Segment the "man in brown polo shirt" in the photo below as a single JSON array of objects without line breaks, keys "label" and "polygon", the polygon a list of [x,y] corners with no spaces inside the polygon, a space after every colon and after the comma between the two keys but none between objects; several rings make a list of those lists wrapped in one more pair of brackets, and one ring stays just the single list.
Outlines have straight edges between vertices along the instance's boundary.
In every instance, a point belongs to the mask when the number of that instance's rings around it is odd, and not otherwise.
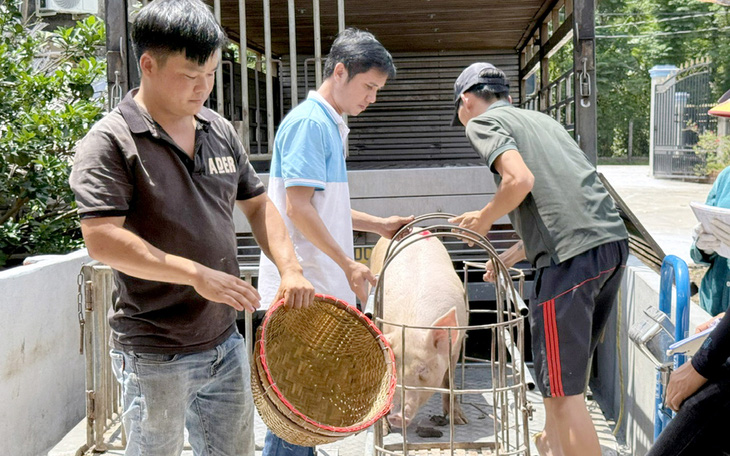
[{"label": "man in brown polo shirt", "polygon": [[113,267],[115,278],[114,306],[108,318],[113,332],[112,366],[123,387],[124,417],[128,454],[180,455],[183,445],[183,430],[186,426],[194,454],[253,455],[253,411],[245,349],[235,324],[236,311],[259,308],[260,294],[250,285],[239,279],[233,216],[234,202],[245,213],[263,252],[273,260],[284,279],[277,295],[295,308],[310,303],[315,290],[303,276],[283,221],[268,197],[230,123],[202,105],[210,94],[225,35],[206,6],[201,0],[156,0],[141,10],[133,26],[132,36],[142,75],[140,88],[129,93],[117,108],[100,121],[79,144],[70,181],[78,203],[82,232],[91,256]]}]

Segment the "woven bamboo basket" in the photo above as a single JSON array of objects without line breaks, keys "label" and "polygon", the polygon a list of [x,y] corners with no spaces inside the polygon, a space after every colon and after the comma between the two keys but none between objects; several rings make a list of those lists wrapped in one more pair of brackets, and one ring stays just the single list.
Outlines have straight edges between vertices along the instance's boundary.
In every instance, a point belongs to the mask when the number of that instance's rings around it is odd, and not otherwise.
[{"label": "woven bamboo basket", "polygon": [[263,420],[271,430],[284,440],[297,445],[310,446],[335,441],[363,430],[373,424],[390,410],[395,387],[395,365],[393,353],[380,332],[371,321],[355,308],[332,297],[317,294],[313,303],[305,309],[289,310],[280,301],[268,311],[258,333],[254,356],[251,361],[251,380],[255,404]]}]

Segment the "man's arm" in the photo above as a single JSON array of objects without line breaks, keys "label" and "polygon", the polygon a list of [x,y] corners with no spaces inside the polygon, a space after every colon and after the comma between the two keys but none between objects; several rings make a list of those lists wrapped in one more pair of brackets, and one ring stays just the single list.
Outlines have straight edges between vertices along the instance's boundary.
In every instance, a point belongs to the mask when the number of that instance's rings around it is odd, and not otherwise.
[{"label": "man's arm", "polygon": [[407,217],[397,216],[392,216],[385,218],[375,216],[355,210],[351,210],[352,221],[354,230],[375,233],[390,240],[400,228],[414,220],[413,215]]},{"label": "man's arm", "polygon": [[460,227],[470,229],[481,234],[486,235],[495,221],[517,208],[533,188],[534,177],[517,150],[512,149],[504,152],[494,161],[494,167],[502,178],[501,182],[492,200],[481,210],[468,212],[448,220],[453,223],[458,223]]},{"label": "man's arm", "polygon": [[[511,247],[503,252],[499,255],[500,259],[508,269],[510,268],[520,261],[525,260],[526,258],[526,254],[524,248],[524,244],[522,240],[520,240]],[[483,277],[484,281],[494,282],[496,279],[496,275],[492,261],[493,260],[488,260],[485,266],[486,271]]]},{"label": "man's arm", "polygon": [[711,378],[716,378],[721,375],[726,375],[723,368],[725,363],[730,355],[730,313],[726,313],[709,335],[701,347],[692,358],[690,362],[685,363],[671,374],[666,393],[666,403],[673,410],[678,411],[684,400],[694,393]]},{"label": "man's arm", "polygon": [[287,198],[287,215],[300,232],[316,247],[333,260],[345,273],[351,288],[362,302],[367,301],[367,288],[365,282],[375,285],[375,278],[367,266],[357,262],[348,255],[344,251],[334,239],[311,202],[315,190],[311,187],[295,186],[286,188]]},{"label": "man's arm", "polygon": [[238,310],[254,311],[260,304],[260,296],[252,286],[235,276],[209,268],[191,260],[164,252],[123,227],[125,217],[102,217],[82,219],[81,224],[82,234],[91,257],[121,272],[141,279],[193,286],[198,293],[208,300],[228,305]]},{"label": "man's arm", "polygon": [[236,203],[246,216],[251,226],[254,237],[264,253],[276,265],[281,277],[281,283],[276,295],[274,302],[284,297],[285,305],[295,308],[306,307],[314,300],[314,288],[302,275],[302,269],[296,258],[295,252],[284,223],[279,212],[266,193]]}]

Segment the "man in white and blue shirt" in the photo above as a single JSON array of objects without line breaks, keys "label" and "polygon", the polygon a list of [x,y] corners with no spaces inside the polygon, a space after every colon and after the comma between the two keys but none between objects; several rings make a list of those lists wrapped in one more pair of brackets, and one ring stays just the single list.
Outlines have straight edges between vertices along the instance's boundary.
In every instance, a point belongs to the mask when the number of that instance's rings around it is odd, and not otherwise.
[{"label": "man in white and blue shirt", "polygon": [[[377,217],[351,209],[344,146],[349,129],[342,118],[344,114],[356,116],[376,100],[376,94],[395,73],[392,57],[371,33],[348,28],[338,35],[325,62],[322,85],[287,115],[281,124],[275,138],[268,193],[280,212],[290,233],[298,259],[307,278],[318,293],[330,295],[354,306],[356,295],[364,304],[367,296],[368,283],[375,285],[375,278],[367,266],[353,260],[353,230],[373,232],[389,238],[403,225],[412,221],[413,217]],[[263,307],[284,296],[277,296],[279,281],[278,271],[268,258],[262,255],[259,276],[259,290]],[[263,456],[305,456],[314,454],[314,449],[288,444],[269,431],[266,437]]]}]

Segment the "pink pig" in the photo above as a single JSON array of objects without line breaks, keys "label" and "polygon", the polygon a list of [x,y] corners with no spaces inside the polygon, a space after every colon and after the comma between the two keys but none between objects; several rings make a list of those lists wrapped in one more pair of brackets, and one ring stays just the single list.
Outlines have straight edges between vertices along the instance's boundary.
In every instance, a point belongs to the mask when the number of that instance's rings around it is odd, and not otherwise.
[{"label": "pink pig", "polygon": [[[421,239],[416,235],[404,240],[407,244],[388,266],[384,276],[383,319],[388,322],[417,326],[453,327],[467,325],[467,316],[463,286],[453,267],[448,251],[437,237]],[[406,343],[404,360],[402,356],[402,328],[397,326],[383,325],[383,333],[395,352],[399,384],[414,387],[448,387],[449,362],[453,373],[459,354],[464,331],[451,330],[452,355],[449,360],[449,330],[406,329]],[[405,406],[400,407],[401,393],[399,388],[394,397],[394,410],[387,419],[395,427],[406,428],[434,392],[406,390]],[[374,274],[380,274],[389,240],[381,238],[373,250],[370,265]],[[455,424],[465,424],[467,421],[455,396],[453,415]],[[448,415],[450,403],[448,394],[442,394],[444,415]],[[400,378],[404,362],[404,378]],[[428,231],[419,232],[424,236]]]}]

